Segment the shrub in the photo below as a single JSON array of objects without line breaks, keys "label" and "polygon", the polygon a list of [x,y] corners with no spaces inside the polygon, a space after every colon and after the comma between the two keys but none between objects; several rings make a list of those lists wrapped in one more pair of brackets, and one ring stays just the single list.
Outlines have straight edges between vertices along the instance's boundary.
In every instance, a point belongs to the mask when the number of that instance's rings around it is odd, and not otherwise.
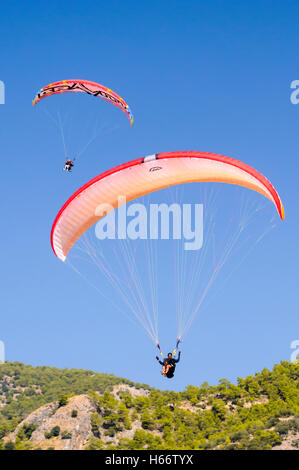
[{"label": "shrub", "polygon": [[11,441],[9,441],[5,443],[4,448],[4,449],[9,451],[14,450],[15,450],[15,444]]},{"label": "shrub", "polygon": [[238,449],[238,445],[234,443],[230,443],[223,447],[223,450],[228,450],[233,451],[231,450],[236,450]]},{"label": "shrub", "polygon": [[295,439],[297,440],[292,441],[291,445],[296,448],[298,449],[299,447],[299,439]]},{"label": "shrub", "polygon": [[138,420],[139,416],[136,410],[134,409],[131,415],[131,420],[134,421]]},{"label": "shrub", "polygon": [[91,438],[87,447],[86,446],[86,450],[100,450],[104,449],[104,443],[99,439],[95,438]]},{"label": "shrub", "polygon": [[22,440],[25,439],[29,440],[31,438],[32,434],[37,428],[37,426],[36,425],[32,423],[28,425],[25,422],[24,424],[19,430],[17,434],[17,437]]},{"label": "shrub", "polygon": [[148,430],[152,430],[155,428],[155,424],[151,417],[149,412],[146,410],[144,412],[141,417],[142,424],[142,428]]},{"label": "shrub", "polygon": [[279,422],[275,427],[275,431],[280,435],[284,435],[288,434],[288,433],[292,428],[292,422],[290,421],[286,421],[284,422]]},{"label": "shrub", "polygon": [[279,445],[282,441],[281,439],[275,431],[271,431],[261,430],[260,431],[256,431],[253,439],[249,442],[248,446],[248,450],[267,450],[271,449],[274,445]]},{"label": "shrub", "polygon": [[284,409],[282,410],[278,413],[279,418],[280,417],[289,417],[293,414],[291,410],[287,409]]},{"label": "shrub", "polygon": [[93,435],[97,438],[101,437],[100,436],[100,428],[102,424],[102,419],[97,413],[93,413],[91,416],[91,426]]},{"label": "shrub", "polygon": [[58,401],[59,407],[61,407],[66,406],[68,402],[68,396],[64,394],[63,393],[60,397],[59,402]]},{"label": "shrub", "polygon": [[279,418],[276,416],[272,416],[274,417],[270,417],[265,423],[265,428],[268,428],[266,429],[273,427],[279,422]]},{"label": "shrub", "polygon": [[56,426],[52,428],[50,432],[45,432],[44,435],[46,439],[50,439],[50,438],[59,436],[60,432],[60,427],[58,426]]},{"label": "shrub", "polygon": [[248,431],[247,431],[243,429],[234,433],[229,436],[231,441],[233,442],[240,441],[242,439],[248,439],[249,435]]},{"label": "shrub", "polygon": [[223,400],[217,399],[218,400],[214,400],[212,404],[212,411],[216,417],[220,419],[222,422],[225,418],[226,414],[225,402]]},{"label": "shrub", "polygon": [[299,430],[299,416],[295,416],[291,421],[292,425],[292,428],[293,430],[298,432]]},{"label": "shrub", "polygon": [[109,428],[107,431],[106,430],[104,434],[107,436],[111,437],[112,439],[115,436],[116,432],[114,428],[113,427]]},{"label": "shrub", "polygon": [[55,437],[59,436],[60,432],[60,427],[58,426],[56,426],[52,428],[51,433],[53,437]]}]

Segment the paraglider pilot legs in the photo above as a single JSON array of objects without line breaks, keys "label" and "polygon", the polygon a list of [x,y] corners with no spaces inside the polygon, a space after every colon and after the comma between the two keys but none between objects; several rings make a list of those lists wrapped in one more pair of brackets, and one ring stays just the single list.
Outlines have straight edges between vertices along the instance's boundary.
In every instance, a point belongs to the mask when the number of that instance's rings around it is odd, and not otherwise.
[{"label": "paraglider pilot legs", "polygon": [[168,374],[170,367],[171,369],[171,365],[169,364],[165,365],[163,365],[162,370],[163,375],[167,375],[167,372]]}]

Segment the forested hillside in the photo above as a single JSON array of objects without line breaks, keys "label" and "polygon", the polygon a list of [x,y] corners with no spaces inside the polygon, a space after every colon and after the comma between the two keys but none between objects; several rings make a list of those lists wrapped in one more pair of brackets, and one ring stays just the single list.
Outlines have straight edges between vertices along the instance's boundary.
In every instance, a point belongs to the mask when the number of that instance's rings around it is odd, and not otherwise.
[{"label": "forested hillside", "polygon": [[216,387],[205,383],[199,386],[189,385],[183,392],[161,391],[117,377],[80,370],[60,370],[55,368],[26,366],[19,363],[6,363],[0,367],[0,436],[2,449],[186,449],[245,449],[299,449],[299,393],[298,386],[299,364],[285,362],[275,365],[272,371],[265,369],[253,376],[238,379],[235,385],[222,378]]}]

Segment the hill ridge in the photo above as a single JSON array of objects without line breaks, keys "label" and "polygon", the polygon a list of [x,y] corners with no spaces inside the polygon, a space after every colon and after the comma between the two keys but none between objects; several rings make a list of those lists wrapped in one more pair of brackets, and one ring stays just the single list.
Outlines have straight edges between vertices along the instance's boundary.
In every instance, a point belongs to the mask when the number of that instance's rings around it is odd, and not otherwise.
[{"label": "hill ridge", "polygon": [[5,363],[0,368],[0,399],[2,403],[0,410],[0,448],[9,449],[63,449],[67,450],[92,449],[226,449],[299,449],[299,394],[298,390],[299,364],[283,361],[271,370],[266,369],[245,378],[238,378],[237,385],[221,378],[219,385],[211,386],[205,383],[197,387],[189,384],[183,392],[159,391],[145,384],[135,384],[129,380],[109,375],[74,369],[36,368],[18,363]]}]

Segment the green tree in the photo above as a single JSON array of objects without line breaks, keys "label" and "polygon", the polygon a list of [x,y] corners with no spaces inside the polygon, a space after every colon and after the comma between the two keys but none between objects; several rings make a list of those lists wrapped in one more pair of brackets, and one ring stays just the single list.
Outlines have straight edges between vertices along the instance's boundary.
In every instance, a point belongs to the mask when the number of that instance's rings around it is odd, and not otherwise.
[{"label": "green tree", "polygon": [[68,395],[63,394],[60,396],[59,403],[58,401],[59,407],[61,407],[66,406],[68,402]]},{"label": "green tree", "polygon": [[155,424],[151,417],[151,416],[148,410],[146,410],[142,413],[141,418],[141,424],[143,429],[148,430],[152,430],[155,428]]}]

